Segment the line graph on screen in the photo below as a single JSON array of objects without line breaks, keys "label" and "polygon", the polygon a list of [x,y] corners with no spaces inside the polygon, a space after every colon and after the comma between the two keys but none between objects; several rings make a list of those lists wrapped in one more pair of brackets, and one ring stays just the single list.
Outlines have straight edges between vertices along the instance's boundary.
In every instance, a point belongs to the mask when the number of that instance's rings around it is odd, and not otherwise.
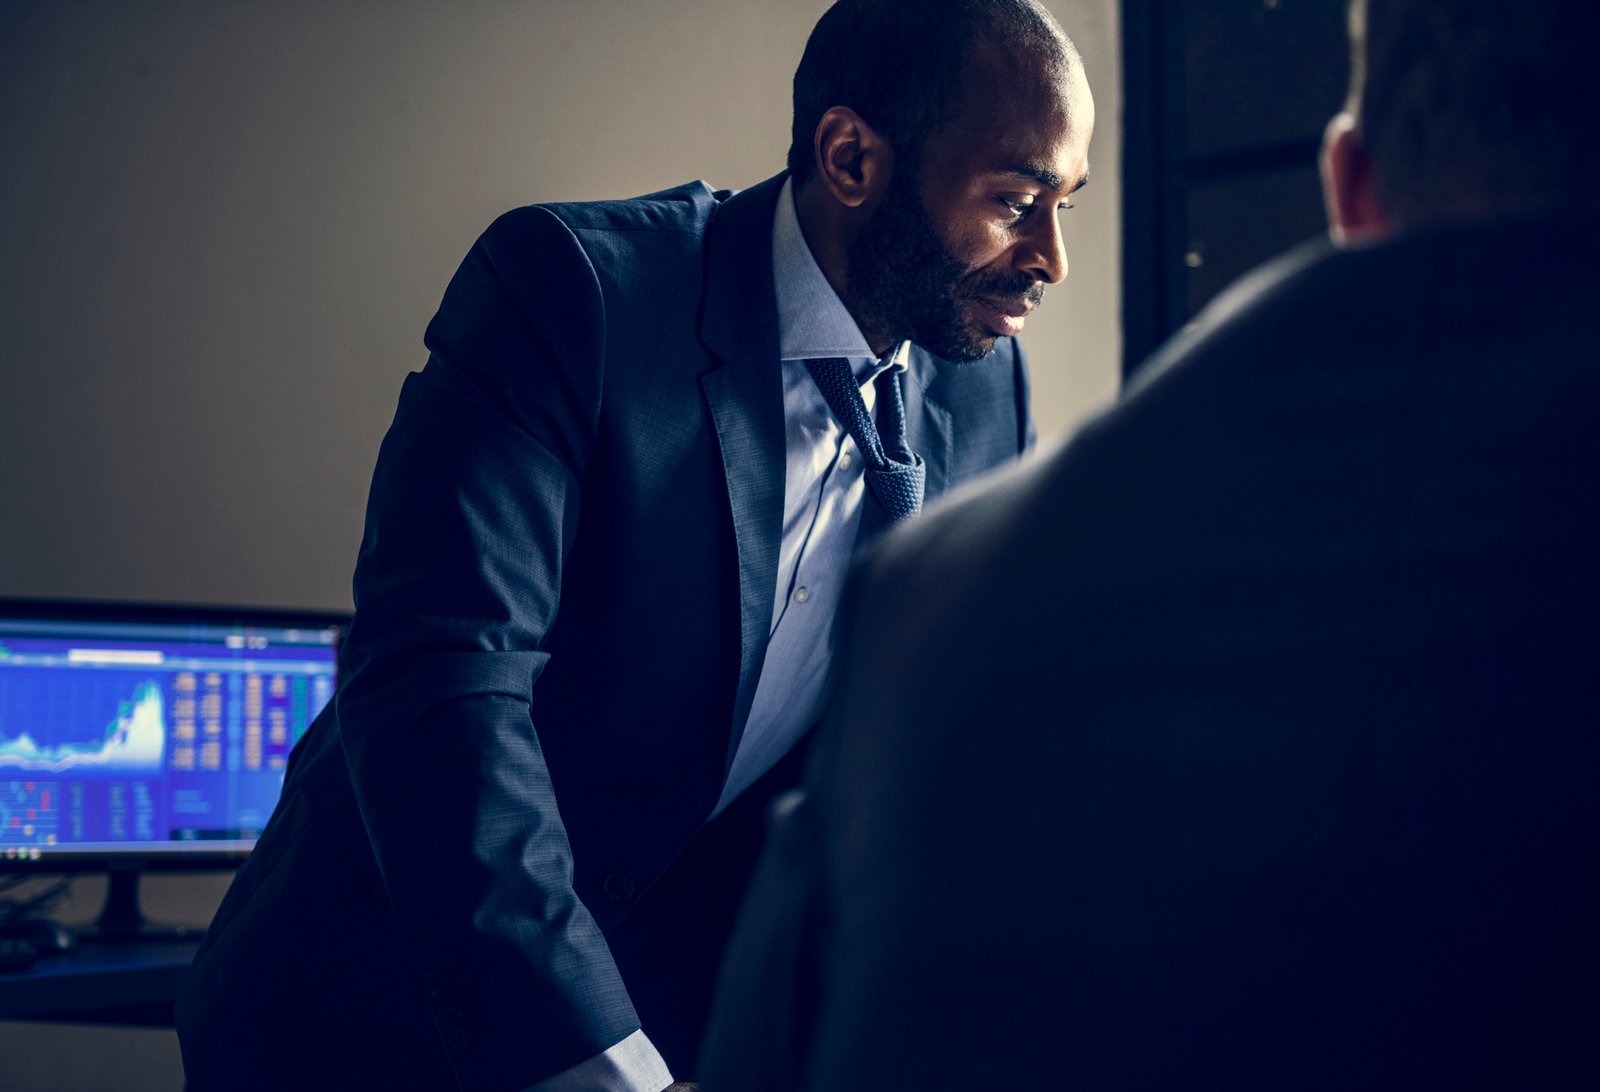
[{"label": "line graph on screen", "polygon": [[[167,736],[165,697],[158,681],[146,677],[128,689],[126,678],[113,683],[117,690],[95,687],[98,711],[64,719],[50,707],[52,697],[46,690],[7,687],[0,695],[4,716],[0,720],[0,773],[39,773],[58,774],[68,771],[159,771],[162,766]],[[29,730],[27,724],[53,724],[48,734]],[[81,708],[85,696],[80,688],[73,696]],[[6,730],[18,724],[21,729]]]}]

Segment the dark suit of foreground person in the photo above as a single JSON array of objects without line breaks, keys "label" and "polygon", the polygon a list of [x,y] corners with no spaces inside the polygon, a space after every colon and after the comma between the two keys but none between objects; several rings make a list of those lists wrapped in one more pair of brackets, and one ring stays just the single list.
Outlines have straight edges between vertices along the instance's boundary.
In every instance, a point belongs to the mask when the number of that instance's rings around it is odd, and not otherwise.
[{"label": "dark suit of foreground person", "polygon": [[1306,249],[1241,283],[1149,365],[1123,402],[1054,454],[892,536],[870,555],[846,612],[836,716],[817,743],[806,797],[779,821],[727,961],[703,1079],[707,1090],[1600,1088],[1600,882],[1600,217],[1593,205],[1600,77],[1572,35],[1580,5],[1371,0],[1365,97],[1330,129],[1328,183],[1340,250]]},{"label": "dark suit of foreground person", "polygon": [[[373,481],[341,691],[295,751],[279,811],[221,907],[179,1001],[178,1022],[191,1087],[655,1091],[692,1075],[716,968],[774,789],[795,783],[788,751],[821,702],[833,608],[853,543],[886,518],[863,493],[860,452],[843,438],[806,360],[832,356],[871,369],[906,337],[917,342],[876,384],[879,426],[888,430],[893,387],[903,394],[907,445],[924,467],[928,497],[1018,456],[1030,438],[1024,363],[1012,337],[1046,284],[1066,275],[1055,208],[1082,181],[1092,116],[1080,66],[1046,13],[1018,0],[845,1],[823,18],[798,71],[792,173],[731,196],[698,183],[632,201],[522,208],[496,221],[468,255],[427,332],[428,366],[408,379]],[[788,487],[820,460],[822,501],[798,511]]]}]

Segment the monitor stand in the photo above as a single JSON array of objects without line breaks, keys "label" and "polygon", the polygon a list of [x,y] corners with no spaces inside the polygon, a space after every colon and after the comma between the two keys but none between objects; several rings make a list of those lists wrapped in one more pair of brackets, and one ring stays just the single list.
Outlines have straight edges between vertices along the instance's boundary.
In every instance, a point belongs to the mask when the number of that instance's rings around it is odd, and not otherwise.
[{"label": "monitor stand", "polygon": [[147,921],[141,913],[138,893],[139,869],[134,867],[113,867],[107,872],[108,884],[106,898],[100,915],[94,924],[80,931],[80,939],[91,942],[131,942],[197,940],[205,934],[205,926],[160,924]]}]

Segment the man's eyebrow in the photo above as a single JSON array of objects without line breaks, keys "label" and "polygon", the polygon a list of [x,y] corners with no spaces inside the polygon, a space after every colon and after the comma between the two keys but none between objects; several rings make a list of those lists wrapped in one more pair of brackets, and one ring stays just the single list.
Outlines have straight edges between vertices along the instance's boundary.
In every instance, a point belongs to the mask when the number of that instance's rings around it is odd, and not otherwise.
[{"label": "man's eyebrow", "polygon": [[[1050,189],[1061,190],[1065,187],[1065,179],[1061,174],[1038,164],[1024,163],[1004,168],[1002,173],[1013,175],[1033,180]],[[1071,186],[1068,192],[1074,192],[1087,184],[1090,172],[1086,169],[1084,175]]]}]

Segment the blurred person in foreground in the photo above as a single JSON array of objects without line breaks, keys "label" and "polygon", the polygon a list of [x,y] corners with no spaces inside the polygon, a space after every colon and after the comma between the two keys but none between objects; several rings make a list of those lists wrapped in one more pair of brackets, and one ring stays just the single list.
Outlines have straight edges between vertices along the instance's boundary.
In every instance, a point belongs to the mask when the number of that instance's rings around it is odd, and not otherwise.
[{"label": "blurred person in foreground", "polygon": [[1322,164],[1333,245],[1298,250],[1245,278],[1146,365],[1118,405],[1055,452],[885,538],[863,561],[844,608],[836,705],[817,742],[803,797],[785,800],[730,948],[704,1061],[707,1090],[1600,1088],[1597,851],[1600,835],[1600,81],[1584,3],[1511,0],[1372,0],[1354,5],[1352,97],[1328,128]]}]

